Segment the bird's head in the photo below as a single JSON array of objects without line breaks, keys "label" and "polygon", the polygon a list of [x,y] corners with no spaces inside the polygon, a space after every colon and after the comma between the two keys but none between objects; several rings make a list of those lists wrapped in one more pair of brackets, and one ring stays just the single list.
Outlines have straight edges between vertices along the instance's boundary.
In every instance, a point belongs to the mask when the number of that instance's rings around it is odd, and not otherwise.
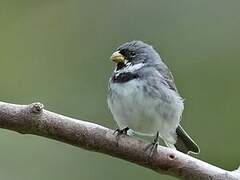
[{"label": "bird's head", "polygon": [[117,67],[118,70],[123,68],[130,64],[130,65],[141,64],[139,63],[146,64],[154,64],[160,62],[161,60],[158,54],[154,49],[153,47],[141,41],[133,41],[122,44],[120,47],[117,48],[117,49],[112,55],[110,58],[112,61],[116,63]]}]

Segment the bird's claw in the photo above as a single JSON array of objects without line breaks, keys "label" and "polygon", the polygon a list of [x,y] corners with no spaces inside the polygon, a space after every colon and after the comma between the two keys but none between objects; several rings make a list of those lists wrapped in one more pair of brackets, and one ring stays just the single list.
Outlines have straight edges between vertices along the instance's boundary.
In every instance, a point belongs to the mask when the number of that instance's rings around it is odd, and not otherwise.
[{"label": "bird's claw", "polygon": [[149,155],[151,158],[153,154],[155,150],[156,150],[159,143],[159,132],[157,132],[156,136],[154,137],[156,138],[154,138],[152,143],[146,147],[146,151],[147,150],[149,149],[150,153],[149,151]]},{"label": "bird's claw", "polygon": [[117,135],[121,135],[122,134],[127,135],[127,133],[129,129],[127,126],[126,128],[120,129],[116,129],[113,134],[116,134],[117,132]]}]

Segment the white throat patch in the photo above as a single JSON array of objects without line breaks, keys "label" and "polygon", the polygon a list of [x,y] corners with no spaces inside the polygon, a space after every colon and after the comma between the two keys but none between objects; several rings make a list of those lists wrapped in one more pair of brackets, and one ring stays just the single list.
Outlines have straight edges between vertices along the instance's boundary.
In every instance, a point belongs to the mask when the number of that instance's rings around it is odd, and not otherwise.
[{"label": "white throat patch", "polygon": [[143,67],[144,65],[144,63],[140,63],[133,65],[129,62],[128,61],[125,65],[127,66],[125,67],[124,68],[119,70],[115,69],[114,71],[117,77],[120,73],[127,72],[134,72],[134,71],[139,69]]}]

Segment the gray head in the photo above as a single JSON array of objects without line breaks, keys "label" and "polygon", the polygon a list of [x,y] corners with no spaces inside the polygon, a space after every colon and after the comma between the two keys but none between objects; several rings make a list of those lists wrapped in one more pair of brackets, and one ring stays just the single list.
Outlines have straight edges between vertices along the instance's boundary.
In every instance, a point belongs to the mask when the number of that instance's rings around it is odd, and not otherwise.
[{"label": "gray head", "polygon": [[133,41],[122,44],[119,48],[118,46],[117,51],[112,54],[111,58],[117,65],[120,68],[124,67],[124,64],[129,63],[133,64],[132,65],[140,63],[151,64],[157,64],[161,62],[161,60],[159,54],[155,51],[153,47],[141,41]]}]

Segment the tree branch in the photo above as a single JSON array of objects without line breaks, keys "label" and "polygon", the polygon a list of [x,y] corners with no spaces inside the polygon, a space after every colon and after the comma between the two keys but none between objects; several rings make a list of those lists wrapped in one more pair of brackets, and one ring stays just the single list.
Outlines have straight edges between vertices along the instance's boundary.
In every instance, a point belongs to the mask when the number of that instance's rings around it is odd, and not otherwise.
[{"label": "tree branch", "polygon": [[96,124],[63,116],[43,109],[43,105],[40,103],[35,103],[28,105],[18,105],[0,102],[0,128],[12,130],[24,134],[31,134],[53,139],[89,150],[99,152],[123,159],[145,167],[153,170],[159,173],[171,175],[182,179],[191,180],[235,180],[240,179],[240,169],[233,171],[227,171],[172,149],[160,146],[155,150],[152,156],[149,156],[148,149],[150,145],[140,140],[123,135],[118,136],[114,135],[112,130]]}]

